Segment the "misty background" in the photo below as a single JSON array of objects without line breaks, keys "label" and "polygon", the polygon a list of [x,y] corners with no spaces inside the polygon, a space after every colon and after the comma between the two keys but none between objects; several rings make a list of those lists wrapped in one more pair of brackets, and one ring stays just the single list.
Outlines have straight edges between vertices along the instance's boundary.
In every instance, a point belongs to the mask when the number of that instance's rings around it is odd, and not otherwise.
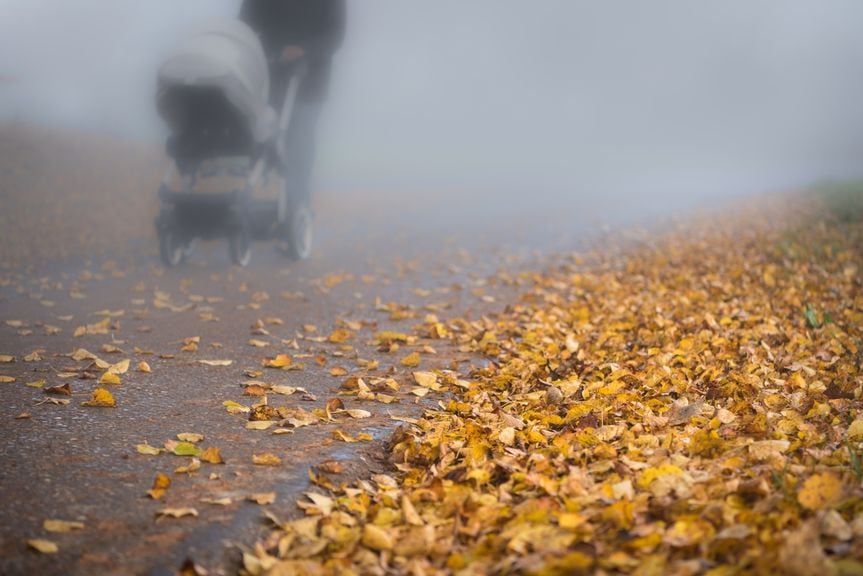
[{"label": "misty background", "polygon": [[[780,189],[824,177],[853,177],[863,173],[863,4],[859,0],[587,1],[563,0],[354,0],[349,3],[348,35],[335,64],[331,93],[319,132],[319,186],[362,189],[382,185],[417,192],[443,187],[528,192],[530,201],[554,201],[559,198],[601,197],[648,210],[682,206],[758,191]],[[0,120],[17,120],[161,143],[164,130],[154,112],[154,80],[158,62],[182,37],[210,20],[236,15],[240,0],[0,0]]]}]

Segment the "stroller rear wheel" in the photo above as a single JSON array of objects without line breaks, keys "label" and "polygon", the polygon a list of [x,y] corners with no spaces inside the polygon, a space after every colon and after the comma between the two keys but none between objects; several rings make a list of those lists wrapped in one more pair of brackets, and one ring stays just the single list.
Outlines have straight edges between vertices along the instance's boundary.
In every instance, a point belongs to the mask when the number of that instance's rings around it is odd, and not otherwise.
[{"label": "stroller rear wheel", "polygon": [[279,251],[292,260],[300,260],[307,259],[311,255],[313,240],[313,213],[307,200],[292,202],[285,222],[282,226],[282,233],[277,245]]}]

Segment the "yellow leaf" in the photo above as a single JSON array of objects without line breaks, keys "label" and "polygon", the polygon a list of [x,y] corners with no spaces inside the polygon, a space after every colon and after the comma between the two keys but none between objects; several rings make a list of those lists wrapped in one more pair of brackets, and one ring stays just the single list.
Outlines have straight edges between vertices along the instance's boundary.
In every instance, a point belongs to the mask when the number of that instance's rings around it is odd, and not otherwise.
[{"label": "yellow leaf", "polygon": [[157,519],[165,517],[180,518],[187,516],[197,517],[198,513],[196,509],[187,507],[182,508],[164,508],[156,512]]},{"label": "yellow leaf", "polygon": [[843,486],[841,482],[837,477],[830,473],[822,473],[811,476],[805,481],[798,494],[798,500],[802,506],[811,510],[817,510],[830,507],[842,499],[843,495]]},{"label": "yellow leaf", "polygon": [[118,375],[124,374],[128,371],[130,364],[130,359],[125,359],[111,366],[106,370],[110,373]]},{"label": "yellow leaf", "polygon": [[185,442],[196,443],[200,442],[204,440],[204,436],[200,434],[194,433],[177,433],[177,438],[181,441]]},{"label": "yellow leaf", "polygon": [[15,357],[11,355],[7,355],[4,354],[0,355],[0,363],[10,363],[15,361]]},{"label": "yellow leaf", "polygon": [[139,372],[146,373],[151,373],[152,371],[148,363],[144,361],[142,361],[137,365],[137,369]]},{"label": "yellow leaf", "polygon": [[155,500],[160,499],[164,495],[171,484],[171,479],[166,474],[158,473],[155,478],[152,487],[147,493],[149,497]]},{"label": "yellow leaf", "polygon": [[421,362],[421,355],[417,352],[413,352],[407,356],[402,359],[400,363],[404,366],[410,367],[414,367],[418,366]]},{"label": "yellow leaf", "polygon": [[672,475],[677,476],[683,474],[683,470],[676,466],[671,464],[663,464],[659,466],[648,468],[642,471],[637,480],[637,486],[642,489],[647,489],[654,480],[663,476]]},{"label": "yellow leaf", "polygon": [[43,554],[54,554],[58,552],[59,548],[56,543],[45,539],[31,539],[27,541],[27,545],[31,548]]},{"label": "yellow leaf", "polygon": [[368,548],[376,551],[391,550],[394,545],[393,537],[386,529],[370,524],[366,524],[363,529],[362,544]]},{"label": "yellow leaf", "polygon": [[200,457],[202,461],[212,464],[220,464],[224,463],[221,456],[219,448],[215,447],[209,447],[204,449]]},{"label": "yellow leaf", "polygon": [[100,378],[98,382],[103,385],[117,385],[121,384],[121,379],[117,374],[110,372],[105,372]]},{"label": "yellow leaf", "polygon": [[350,331],[343,329],[336,329],[329,335],[328,340],[332,343],[342,343],[351,338],[353,335]]},{"label": "yellow leaf", "polygon": [[81,522],[50,519],[43,520],[43,529],[48,532],[63,533],[72,532],[70,531],[84,529],[85,525]]},{"label": "yellow leaf", "polygon": [[233,364],[233,360],[198,360],[199,363],[204,365],[216,367],[224,367],[229,366]]},{"label": "yellow leaf", "polygon": [[264,453],[260,454],[254,454],[252,460],[254,465],[271,466],[278,466],[282,463],[281,459],[277,456],[271,453]]},{"label": "yellow leaf", "polygon": [[16,378],[9,376],[4,375],[0,375],[0,383],[12,383],[16,382]]},{"label": "yellow leaf", "polygon": [[271,359],[267,359],[263,362],[265,367],[276,368],[284,368],[292,365],[292,360],[290,356],[286,354],[278,354],[275,358]]},{"label": "yellow leaf", "polygon": [[420,386],[431,389],[438,389],[437,380],[437,376],[431,372],[427,372],[417,371],[412,374],[417,384]]},{"label": "yellow leaf", "polygon": [[276,421],[268,420],[261,420],[259,421],[250,421],[245,423],[245,428],[251,430],[258,430],[260,431],[269,429],[271,427],[276,425],[278,423]]},{"label": "yellow leaf", "polygon": [[173,471],[177,474],[190,474],[200,469],[201,465],[201,461],[197,458],[193,457],[191,461],[188,465],[178,467]]},{"label": "yellow leaf", "polygon": [[857,419],[851,423],[847,431],[847,436],[849,440],[855,441],[859,441],[863,440],[863,419]]},{"label": "yellow leaf", "polygon": [[159,448],[150,445],[146,443],[136,445],[136,449],[138,453],[146,455],[157,455],[161,454],[163,450]]},{"label": "yellow leaf", "polygon": [[223,403],[228,413],[234,414],[241,413],[248,413],[252,410],[249,407],[230,400],[223,401]]},{"label": "yellow leaf", "polygon": [[116,401],[110,392],[102,388],[97,388],[93,391],[91,400],[82,403],[83,406],[100,407],[116,407]]},{"label": "yellow leaf", "polygon": [[274,503],[276,499],[276,492],[269,492],[267,493],[254,493],[247,496],[247,499],[260,505],[266,505]]}]

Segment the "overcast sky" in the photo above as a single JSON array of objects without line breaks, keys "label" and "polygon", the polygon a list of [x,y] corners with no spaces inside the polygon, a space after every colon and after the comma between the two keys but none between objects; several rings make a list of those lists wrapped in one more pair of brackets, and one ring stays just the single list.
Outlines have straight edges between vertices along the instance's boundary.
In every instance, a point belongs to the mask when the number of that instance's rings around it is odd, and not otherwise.
[{"label": "overcast sky", "polygon": [[[338,60],[322,132],[320,172],[326,182],[383,183],[404,186],[505,186],[559,191],[592,190],[598,193],[640,187],[649,192],[714,195],[783,186],[822,176],[860,174],[863,159],[863,3],[858,0],[593,0],[349,0],[349,35]],[[209,20],[236,14],[238,0],[0,0],[0,105],[0,116],[150,139],[161,138],[160,124],[153,111],[154,73],[160,57],[188,30]]]}]

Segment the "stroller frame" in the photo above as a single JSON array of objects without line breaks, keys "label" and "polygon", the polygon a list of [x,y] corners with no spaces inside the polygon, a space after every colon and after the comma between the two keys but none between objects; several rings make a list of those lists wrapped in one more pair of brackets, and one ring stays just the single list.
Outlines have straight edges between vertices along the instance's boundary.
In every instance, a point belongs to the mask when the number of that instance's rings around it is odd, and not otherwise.
[{"label": "stroller frame", "polygon": [[[161,260],[166,267],[179,266],[189,257],[197,239],[227,238],[230,260],[238,266],[245,266],[250,262],[252,241],[277,240],[277,249],[291,259],[307,258],[311,250],[313,217],[307,200],[291,198],[284,175],[286,151],[286,135],[297,100],[300,83],[305,70],[302,62],[297,62],[293,66],[281,109],[267,139],[262,142],[246,142],[227,153],[223,150],[189,153],[190,146],[175,135],[168,139],[166,147],[168,161],[158,193],[160,204],[155,224]],[[278,183],[278,192],[275,199],[256,199],[256,192],[269,187],[274,177]],[[218,139],[219,134],[209,134],[205,129],[201,140],[206,146]],[[216,189],[201,193],[198,188],[205,182]],[[234,148],[234,139],[229,133],[226,142],[228,149]]]}]

